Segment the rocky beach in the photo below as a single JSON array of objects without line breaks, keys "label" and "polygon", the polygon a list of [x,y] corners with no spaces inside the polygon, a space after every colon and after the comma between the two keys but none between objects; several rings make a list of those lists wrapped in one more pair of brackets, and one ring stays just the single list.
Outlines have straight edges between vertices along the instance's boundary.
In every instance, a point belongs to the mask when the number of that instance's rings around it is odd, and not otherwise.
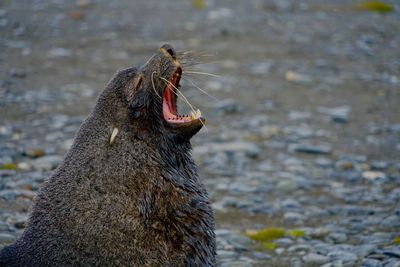
[{"label": "rocky beach", "polygon": [[[69,1],[6,1],[0,4],[0,248],[12,242],[23,232],[34,197],[41,185],[62,160],[72,142],[75,133],[95,103],[97,95],[118,69],[141,65],[164,43],[171,43],[178,51],[192,51],[198,65],[188,66],[181,82],[183,95],[207,118],[207,125],[193,139],[193,157],[211,197],[216,219],[219,266],[334,267],[400,267],[400,2],[386,1],[387,5],[369,6],[357,1],[311,0],[307,1],[269,0],[230,1],[226,0],[164,1],[91,1],[87,0]],[[178,103],[180,111],[190,110],[181,98]]]}]

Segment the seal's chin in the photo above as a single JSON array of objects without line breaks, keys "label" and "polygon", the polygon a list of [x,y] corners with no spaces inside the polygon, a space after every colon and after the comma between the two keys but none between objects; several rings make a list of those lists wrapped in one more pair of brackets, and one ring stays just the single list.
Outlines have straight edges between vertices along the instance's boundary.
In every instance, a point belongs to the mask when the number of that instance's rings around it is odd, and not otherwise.
[{"label": "seal's chin", "polygon": [[179,83],[182,73],[182,68],[178,67],[167,84],[164,90],[163,95],[163,109],[163,118],[171,128],[184,132],[193,132],[193,134],[199,130],[205,124],[205,119],[201,116],[201,112],[198,110],[189,115],[185,114],[179,114],[177,111],[177,107],[176,102],[178,93]]}]

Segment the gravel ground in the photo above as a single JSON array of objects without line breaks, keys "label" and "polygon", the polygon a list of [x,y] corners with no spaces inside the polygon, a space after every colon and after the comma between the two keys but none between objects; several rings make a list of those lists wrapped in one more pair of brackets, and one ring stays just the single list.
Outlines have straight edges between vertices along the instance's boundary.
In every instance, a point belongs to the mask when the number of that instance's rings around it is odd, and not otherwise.
[{"label": "gravel ground", "polygon": [[[117,69],[143,64],[161,44],[168,42],[181,51],[192,50],[201,52],[201,65],[193,66],[193,71],[212,73],[220,77],[190,74],[182,82],[183,91],[193,104],[201,109],[207,120],[207,126],[193,139],[194,147],[193,155],[212,198],[217,220],[218,261],[220,266],[336,266],[400,267],[400,5],[398,1],[386,1],[394,6],[393,12],[382,14],[360,9],[356,1],[332,0],[296,1],[292,0],[206,1],[127,1],[62,1],[5,1],[0,3],[0,247],[13,241],[22,233],[33,199],[40,185],[58,164],[69,147],[75,132],[95,102],[96,96]],[[255,240],[259,229],[271,230],[276,228],[283,233],[270,240]],[[192,83],[207,91],[212,97],[203,94]]]}]

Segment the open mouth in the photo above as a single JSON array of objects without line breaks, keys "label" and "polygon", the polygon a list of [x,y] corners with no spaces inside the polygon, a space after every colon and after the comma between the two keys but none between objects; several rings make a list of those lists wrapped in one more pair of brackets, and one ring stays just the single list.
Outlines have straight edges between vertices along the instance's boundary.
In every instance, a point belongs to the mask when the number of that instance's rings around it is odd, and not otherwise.
[{"label": "open mouth", "polygon": [[172,127],[186,127],[198,125],[203,125],[205,120],[201,116],[200,110],[192,111],[190,115],[186,114],[178,114],[176,102],[179,93],[178,90],[179,86],[179,82],[181,78],[182,72],[182,68],[178,67],[167,84],[164,90],[163,95],[163,117],[166,122]]}]

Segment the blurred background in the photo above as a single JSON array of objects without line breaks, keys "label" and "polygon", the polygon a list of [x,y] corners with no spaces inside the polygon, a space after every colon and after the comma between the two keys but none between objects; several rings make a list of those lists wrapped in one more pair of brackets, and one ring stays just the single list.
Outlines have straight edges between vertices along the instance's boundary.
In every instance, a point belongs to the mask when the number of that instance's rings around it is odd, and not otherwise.
[{"label": "blurred background", "polygon": [[[0,246],[10,243],[21,234],[35,195],[40,185],[60,162],[71,144],[75,132],[94,104],[97,95],[117,70],[143,64],[164,43],[170,43],[178,51],[195,51],[201,64],[192,66],[190,70],[209,74],[189,74],[181,81],[183,94],[207,117],[207,127],[192,139],[194,147],[193,155],[212,199],[217,221],[218,262],[220,266],[371,266],[400,267],[400,1],[307,0],[250,0],[246,1],[218,0],[110,1],[100,0],[54,1],[1,0],[0,5]],[[182,102],[179,106],[183,111],[186,105]]]}]

